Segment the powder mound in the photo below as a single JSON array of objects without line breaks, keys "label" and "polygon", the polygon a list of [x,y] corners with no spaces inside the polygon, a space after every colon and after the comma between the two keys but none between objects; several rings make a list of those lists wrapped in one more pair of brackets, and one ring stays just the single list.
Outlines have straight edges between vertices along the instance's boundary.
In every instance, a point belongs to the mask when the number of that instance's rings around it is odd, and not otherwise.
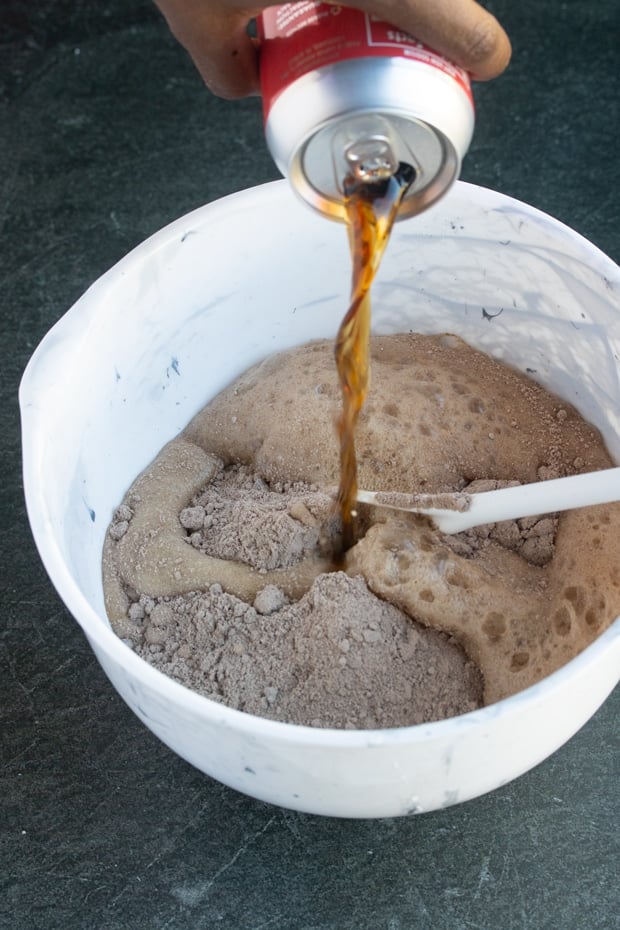
[{"label": "powder mound", "polygon": [[287,484],[277,483],[272,487],[247,466],[233,465],[222,469],[179,515],[180,524],[188,531],[188,540],[193,547],[211,556],[243,563],[263,572],[291,567],[311,553],[326,557],[334,550],[340,530],[340,522],[331,497],[302,482]]},{"label": "powder mound", "polygon": [[[284,604],[262,616],[259,611],[213,584],[207,591],[154,599],[143,596],[133,603],[135,620],[129,616],[117,631],[142,656],[170,677],[236,709],[278,720],[320,727],[351,728],[379,728],[403,726],[457,715],[481,706],[481,676],[457,644],[443,634],[422,629],[399,610],[371,594],[363,580],[338,572],[318,577],[306,595],[295,604]],[[268,599],[274,607],[274,591],[269,591]]]},{"label": "powder mound", "polygon": [[[334,572],[330,551],[337,534],[328,490],[339,483],[339,450],[333,422],[341,406],[331,341],[319,341],[270,357],[242,374],[207,405],[134,481],[112,519],[104,544],[103,571],[106,609],[114,629],[150,663],[210,696],[253,713],[324,726],[394,726],[461,712],[476,703],[469,662],[480,670],[484,704],[494,703],[541,680],[585,649],[620,614],[620,576],[616,556],[620,524],[620,503],[484,526],[452,538],[438,533],[426,520],[376,507],[360,507],[360,540],[347,555],[344,567],[349,579]],[[571,406],[519,372],[475,350],[455,336],[402,334],[371,340],[372,388],[360,418],[357,442],[360,487],[376,491],[436,494],[487,489],[606,468],[613,464],[599,433]],[[452,681],[460,683],[462,702],[444,696]],[[410,666],[407,642],[425,660]],[[458,660],[440,661],[439,653],[453,653],[458,642]]]}]

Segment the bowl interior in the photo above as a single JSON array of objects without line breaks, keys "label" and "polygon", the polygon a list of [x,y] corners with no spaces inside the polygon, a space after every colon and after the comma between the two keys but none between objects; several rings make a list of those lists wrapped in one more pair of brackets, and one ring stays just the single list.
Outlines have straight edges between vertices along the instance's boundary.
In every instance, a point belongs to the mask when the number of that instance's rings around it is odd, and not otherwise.
[{"label": "bowl interior", "polygon": [[[314,338],[334,336],[347,302],[351,267],[344,228],[320,218],[296,201],[285,182],[277,182],[220,200],[184,217],[149,239],[100,279],[47,335],[31,360],[21,386],[27,505],[36,542],[57,590],[91,636],[99,636],[91,623],[96,613],[98,627],[107,627],[101,586],[101,549],[109,518],[132,479],[214,394],[248,366],[271,353]],[[620,319],[616,299],[620,278],[617,266],[577,234],[534,209],[489,191],[459,182],[432,211],[397,225],[373,292],[374,331],[383,333],[414,330],[426,333],[448,331],[523,370],[573,404],[602,431],[614,460],[620,461],[620,390],[617,359],[620,348]]]}]

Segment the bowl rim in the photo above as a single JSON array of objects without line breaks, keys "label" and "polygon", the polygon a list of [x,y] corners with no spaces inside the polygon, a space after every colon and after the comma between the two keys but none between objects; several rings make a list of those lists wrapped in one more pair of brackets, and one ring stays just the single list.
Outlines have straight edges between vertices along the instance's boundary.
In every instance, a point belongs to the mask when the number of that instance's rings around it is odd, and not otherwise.
[{"label": "bowl rim", "polygon": [[[19,388],[19,403],[22,421],[24,495],[32,533],[40,556],[55,590],[92,645],[171,705],[181,705],[196,717],[221,723],[232,729],[291,743],[348,749],[417,743],[443,739],[457,728],[485,728],[489,721],[536,704],[587,674],[591,667],[597,665],[603,654],[617,646],[620,654],[620,616],[592,643],[571,660],[537,683],[502,700],[459,716],[432,722],[385,729],[356,729],[320,728],[272,720],[229,707],[191,689],[164,674],[139,656],[118,637],[109,624],[91,605],[70,573],[47,520],[37,475],[39,460],[32,425],[36,419],[38,405],[35,401],[40,359],[50,341],[62,342],[67,321],[94,301],[99,290],[123,275],[126,267],[158,250],[176,238],[193,222],[215,217],[220,210],[228,210],[232,202],[242,203],[246,209],[254,202],[291,192],[287,180],[278,180],[233,193],[199,207],[171,222],[140,243],[94,282],[47,332],[34,351],[24,371]],[[567,225],[530,205],[487,188],[457,180],[456,191],[475,193],[475,203],[481,210],[502,205],[521,210],[533,218],[547,222],[588,253],[591,267],[608,279],[616,277],[620,287],[620,268],[596,246]]]}]

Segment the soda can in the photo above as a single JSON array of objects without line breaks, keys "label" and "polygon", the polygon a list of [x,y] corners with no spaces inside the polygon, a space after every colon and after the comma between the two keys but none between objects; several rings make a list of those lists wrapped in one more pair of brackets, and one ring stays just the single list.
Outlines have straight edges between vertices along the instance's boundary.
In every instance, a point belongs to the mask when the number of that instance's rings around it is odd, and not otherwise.
[{"label": "soda can", "polygon": [[401,205],[399,219],[420,213],[441,197],[458,175],[474,129],[474,106],[468,74],[414,38],[371,15],[338,4],[299,1],[265,9],[258,20],[258,33],[261,40],[260,63],[266,142],[276,164],[302,198],[319,212],[333,219],[345,220],[343,180],[351,172],[365,181],[386,176],[404,162],[414,167],[416,177]]}]

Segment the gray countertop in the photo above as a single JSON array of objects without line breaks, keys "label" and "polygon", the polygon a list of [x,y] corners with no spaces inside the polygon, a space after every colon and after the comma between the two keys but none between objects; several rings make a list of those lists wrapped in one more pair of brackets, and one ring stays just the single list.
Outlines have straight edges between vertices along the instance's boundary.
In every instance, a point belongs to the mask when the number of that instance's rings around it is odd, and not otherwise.
[{"label": "gray countertop", "polygon": [[[620,927],[618,778],[620,690],[615,692],[585,728],[543,765],[490,795],[441,812],[395,821],[340,821],[280,810],[235,793],[204,776],[167,750],[130,712],[107,681],[82,634],[49,583],[32,542],[23,505],[16,389],[28,357],[45,332],[98,276],[149,234],[197,205],[278,176],[263,143],[259,100],[229,103],[211,97],[147,0],[111,0],[101,3],[4,0],[0,17],[0,79],[2,347],[2,550],[1,697],[0,927],[15,930],[117,930],[220,927],[253,930],[406,930],[415,926],[437,930],[609,930]],[[525,200],[575,228],[615,259],[620,255],[618,78],[619,6],[607,0],[496,1],[492,6],[513,37],[514,61],[504,78],[477,88],[478,124],[463,178]]]}]

